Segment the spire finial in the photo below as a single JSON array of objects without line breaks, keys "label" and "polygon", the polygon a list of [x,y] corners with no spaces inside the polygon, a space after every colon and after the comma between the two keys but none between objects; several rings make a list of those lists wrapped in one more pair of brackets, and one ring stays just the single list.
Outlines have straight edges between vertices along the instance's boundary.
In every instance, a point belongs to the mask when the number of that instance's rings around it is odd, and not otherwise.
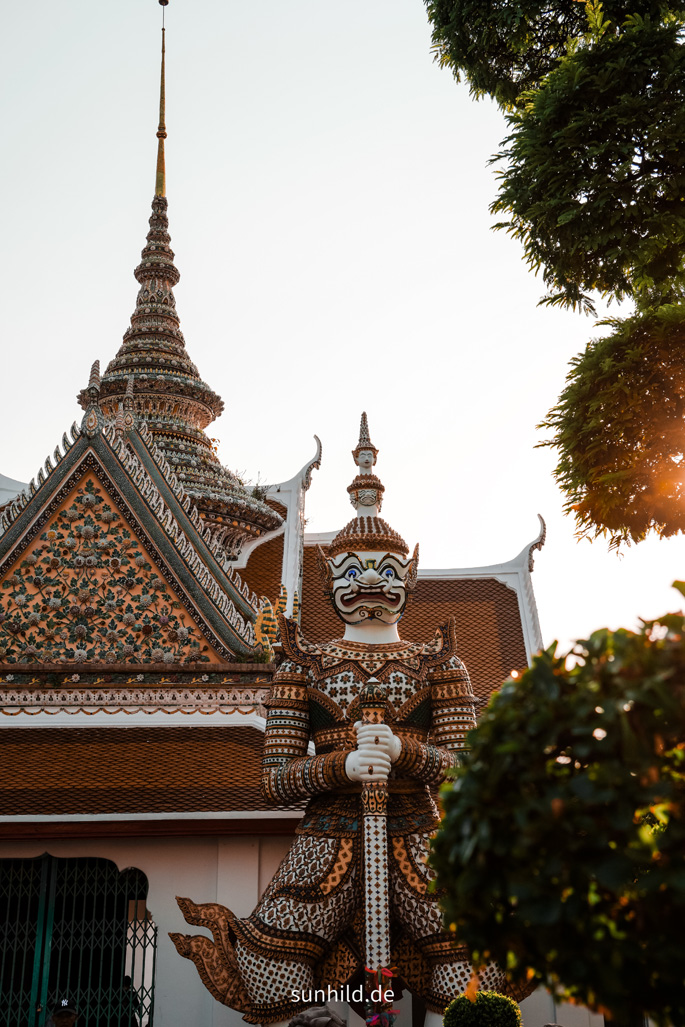
[{"label": "spire finial", "polygon": [[[173,291],[180,278],[170,243],[164,175],[165,101],[165,36],[162,36],[159,143],[156,185],[146,242],[134,273],[139,286],[135,308],[121,347],[103,374],[97,408],[92,408],[97,419],[98,409],[107,422],[120,424],[119,403],[123,406],[123,437],[134,434],[137,426],[149,428],[158,447],[172,465],[177,480],[185,488],[213,533],[223,532],[222,545],[233,557],[246,539],[254,539],[281,526],[282,517],[241,485],[237,476],[222,466],[204,429],[222,412],[224,403],[202,379],[186,350]],[[89,414],[93,403],[88,387],[79,391],[80,404]],[[169,0],[159,0],[163,12]]]},{"label": "spire finial", "polygon": [[[159,123],[157,132],[158,146],[155,193],[156,196],[166,196],[165,158],[164,145],[164,140],[167,136],[165,121],[165,38],[164,15],[163,10],[162,41],[161,75],[160,86],[160,104]],[[158,0],[163,8],[168,5],[169,0]]]}]

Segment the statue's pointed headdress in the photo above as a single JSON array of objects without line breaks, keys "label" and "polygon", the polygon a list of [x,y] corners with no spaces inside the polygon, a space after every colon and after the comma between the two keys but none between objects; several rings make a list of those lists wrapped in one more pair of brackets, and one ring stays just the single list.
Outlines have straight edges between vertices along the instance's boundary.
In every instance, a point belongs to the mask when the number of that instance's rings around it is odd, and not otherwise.
[{"label": "statue's pointed headdress", "polygon": [[368,424],[367,414],[363,411],[361,418],[359,440],[357,446],[352,452],[353,458],[357,464],[359,456],[361,451],[366,450],[372,451],[374,455],[374,464],[375,466],[378,450],[371,441]]},{"label": "statue's pointed headdress", "polygon": [[364,469],[360,462],[360,452],[372,451],[375,464],[378,451],[371,441],[366,413],[362,413],[359,442],[352,452],[361,473],[357,475],[347,490],[357,515],[332,539],[326,555],[321,547],[317,547],[317,557],[326,595],[332,596],[338,567],[337,558],[343,554],[359,552],[377,552],[394,554],[406,568],[404,586],[409,593],[417,583],[419,550],[418,544],[409,560],[409,547],[404,540],[379,514],[384,488],[380,480],[368,471],[368,460]]},{"label": "statue's pointed headdress", "polygon": [[[359,474],[348,488],[351,501],[356,510],[357,516],[352,520],[335,536],[329,547],[329,556],[334,557],[344,552],[360,550],[365,551],[385,551],[400,554],[406,558],[410,549],[402,538],[379,514],[384,487],[375,475]],[[375,464],[378,450],[371,441],[366,411],[361,415],[359,442],[352,454],[357,464],[361,451],[373,451]]]}]

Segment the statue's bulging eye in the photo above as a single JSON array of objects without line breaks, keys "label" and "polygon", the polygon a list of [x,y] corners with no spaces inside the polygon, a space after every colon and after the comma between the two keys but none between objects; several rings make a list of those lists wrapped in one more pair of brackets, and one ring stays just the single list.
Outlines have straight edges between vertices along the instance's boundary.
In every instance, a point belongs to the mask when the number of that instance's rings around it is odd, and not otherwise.
[{"label": "statue's bulging eye", "polygon": [[352,567],[348,569],[345,576],[350,579],[355,579],[358,575],[358,570]]},{"label": "statue's bulging eye", "polygon": [[394,571],[390,568],[386,568],[383,572],[384,576],[389,579],[394,577]]}]

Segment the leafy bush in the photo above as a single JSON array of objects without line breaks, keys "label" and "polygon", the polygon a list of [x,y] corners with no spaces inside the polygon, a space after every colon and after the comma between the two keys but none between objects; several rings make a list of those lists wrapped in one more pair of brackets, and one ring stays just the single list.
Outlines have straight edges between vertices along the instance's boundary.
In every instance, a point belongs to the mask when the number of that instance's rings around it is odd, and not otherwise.
[{"label": "leafy bush", "polygon": [[451,1002],[446,1009],[443,1020],[444,1027],[521,1027],[522,1019],[519,1007],[513,999],[491,991],[479,991],[473,1001],[463,994]]},{"label": "leafy bush", "polygon": [[[519,681],[508,681],[490,703],[476,729],[470,733],[471,755],[442,795],[445,817],[434,842],[431,860],[445,898],[446,921],[472,953],[476,965],[494,957],[515,981],[538,980],[563,995],[622,1019],[642,1010],[659,1024],[685,1025],[685,963],[682,957],[682,928],[685,910],[685,618],[682,614],[671,614],[644,624],[639,632],[601,630],[576,645],[574,666],[550,649],[538,655]],[[675,583],[685,595],[685,583]]]}]

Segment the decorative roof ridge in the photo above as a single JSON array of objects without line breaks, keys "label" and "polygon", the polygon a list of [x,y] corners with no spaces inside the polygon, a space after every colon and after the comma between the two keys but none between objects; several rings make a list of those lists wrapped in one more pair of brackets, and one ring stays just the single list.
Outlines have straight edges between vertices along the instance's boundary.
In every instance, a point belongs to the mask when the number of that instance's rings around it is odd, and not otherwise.
[{"label": "decorative roof ridge", "polygon": [[51,462],[49,454],[44,463],[45,471],[40,467],[37,474],[38,486],[34,483],[36,479],[32,479],[26,489],[19,493],[8,505],[0,516],[0,536],[4,533],[16,519],[34,496],[38,494],[69,450],[82,434],[75,421],[70,430],[73,442],[70,442],[65,431],[62,438],[62,445],[64,452],[60,452],[59,445],[55,447],[53,455],[55,466]]},{"label": "decorative roof ridge", "polygon": [[[141,496],[168,536],[207,596],[246,643],[254,647],[256,643],[252,622],[241,615],[233,601],[221,587],[213,573],[202,558],[164,499],[140,457],[124,439],[116,434],[115,426],[109,423],[103,431],[103,436],[139,491]],[[220,550],[213,542],[210,531],[204,524],[194,504],[186,510],[185,503],[181,502],[191,523],[217,563],[220,570],[226,575],[220,559]],[[151,447],[155,448],[150,431],[141,432],[139,427],[138,433],[164,478],[169,471],[165,458],[161,457],[163,464],[156,460]],[[260,608],[259,599],[240,587],[237,591],[257,615]],[[180,501],[178,482],[175,488],[168,482],[176,497]]]},{"label": "decorative roof ridge", "polygon": [[227,577],[248,602],[257,609],[262,609],[264,604],[263,598],[258,597],[256,593],[244,582],[236,569],[233,566],[229,565],[223,569]]},{"label": "decorative roof ridge", "polygon": [[176,494],[179,501],[188,515],[203,541],[221,566],[225,557],[225,552],[212,531],[202,518],[196,504],[192,502],[190,497],[172,469],[161,449],[157,445],[146,423],[142,420],[138,426],[138,433],[162,475]]}]

